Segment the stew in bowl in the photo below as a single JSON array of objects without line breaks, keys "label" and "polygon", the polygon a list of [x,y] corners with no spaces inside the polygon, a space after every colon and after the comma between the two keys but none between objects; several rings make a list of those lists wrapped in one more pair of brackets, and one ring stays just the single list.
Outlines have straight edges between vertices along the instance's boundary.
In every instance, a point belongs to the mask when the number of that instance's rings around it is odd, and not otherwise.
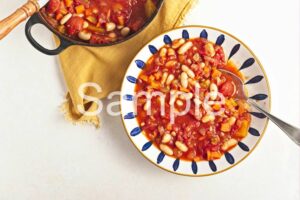
[{"label": "stew in bowl", "polygon": [[[226,69],[242,77],[242,75],[232,63],[226,63],[224,52],[222,47],[211,42],[204,38],[195,38],[191,39],[178,39],[173,41],[172,45],[167,44],[157,51],[153,56],[149,58],[143,70],[138,77],[135,93],[139,94],[142,90],[152,97],[148,102],[145,94],[137,99],[137,119],[142,129],[146,134],[149,139],[153,141],[155,145],[167,155],[186,160],[195,161],[219,159],[224,153],[236,146],[238,142],[247,136],[249,126],[251,119],[249,112],[249,105],[244,101],[234,99],[237,85],[228,77],[218,69]],[[164,99],[159,96],[152,95],[157,91],[164,95]],[[208,109],[204,102],[212,100]],[[171,122],[173,117],[175,118],[173,123]],[[164,100],[164,107],[161,106]],[[162,110],[166,111],[162,115]],[[150,111],[150,115],[146,114]]]},{"label": "stew in bowl", "polygon": [[[155,38],[142,48],[129,66],[123,82],[121,94],[121,112],[124,125],[130,139],[143,156],[157,166],[170,172],[182,175],[195,176],[205,176],[219,173],[231,168],[246,158],[254,149],[262,138],[268,123],[268,118],[244,101],[236,98],[238,87],[244,87],[248,94],[249,98],[256,100],[266,111],[270,107],[270,89],[264,69],[255,55],[243,42],[230,34],[216,28],[201,26],[188,26],[171,30]],[[223,73],[222,70],[229,71],[240,77],[244,81],[244,85],[239,85],[227,74]]]}]

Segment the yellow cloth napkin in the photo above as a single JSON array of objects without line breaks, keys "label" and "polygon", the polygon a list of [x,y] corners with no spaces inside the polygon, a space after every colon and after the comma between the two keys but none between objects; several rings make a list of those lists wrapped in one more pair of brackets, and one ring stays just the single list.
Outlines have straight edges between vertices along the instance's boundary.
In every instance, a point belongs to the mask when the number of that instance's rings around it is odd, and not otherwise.
[{"label": "yellow cloth napkin", "polygon": [[148,27],[140,33],[131,39],[123,43],[109,47],[92,47],[74,46],[69,48],[59,55],[62,70],[66,83],[68,89],[68,93],[66,97],[66,101],[62,107],[64,113],[67,119],[74,123],[79,123],[86,122],[91,123],[98,127],[100,126],[99,116],[89,116],[81,114],[78,109],[78,105],[84,105],[85,111],[92,112],[98,110],[98,104],[92,101],[85,101],[79,94],[78,90],[81,85],[85,83],[90,82],[98,84],[102,89],[101,93],[97,92],[95,88],[91,87],[88,88],[84,91],[85,95],[95,97],[100,99],[106,97],[110,92],[120,90],[123,77],[130,62],[140,49],[143,46],[154,37],[158,35],[164,31],[180,25],[186,13],[197,0],[165,0],[159,13]]}]

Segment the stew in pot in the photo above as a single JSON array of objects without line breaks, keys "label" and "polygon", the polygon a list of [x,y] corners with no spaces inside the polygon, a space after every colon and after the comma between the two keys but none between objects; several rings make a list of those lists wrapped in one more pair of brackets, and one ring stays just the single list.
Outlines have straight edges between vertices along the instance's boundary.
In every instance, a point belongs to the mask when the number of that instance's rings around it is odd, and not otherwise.
[{"label": "stew in pot", "polygon": [[105,44],[114,42],[125,38],[131,34],[139,30],[152,15],[157,8],[158,0],[50,0],[46,7],[41,9],[42,14],[50,24],[63,34],[74,39],[84,41],[93,44]]}]

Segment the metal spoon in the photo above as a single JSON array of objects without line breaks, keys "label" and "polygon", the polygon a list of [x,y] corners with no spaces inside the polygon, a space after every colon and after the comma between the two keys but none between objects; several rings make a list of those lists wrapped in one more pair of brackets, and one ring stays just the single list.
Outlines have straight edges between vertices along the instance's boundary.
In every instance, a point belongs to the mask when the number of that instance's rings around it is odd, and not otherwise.
[{"label": "metal spoon", "polygon": [[[265,115],[274,123],[284,132],[286,133],[288,137],[294,141],[299,147],[300,145],[300,129],[285,122],[274,116],[260,107],[256,102],[248,98],[246,94],[245,95],[244,87],[236,87],[237,89],[234,96],[236,99],[245,100],[251,105],[260,111]],[[221,72],[231,77],[233,81],[236,85],[240,85],[242,86],[244,85],[242,80],[237,76],[231,72],[223,69],[219,69]]]}]

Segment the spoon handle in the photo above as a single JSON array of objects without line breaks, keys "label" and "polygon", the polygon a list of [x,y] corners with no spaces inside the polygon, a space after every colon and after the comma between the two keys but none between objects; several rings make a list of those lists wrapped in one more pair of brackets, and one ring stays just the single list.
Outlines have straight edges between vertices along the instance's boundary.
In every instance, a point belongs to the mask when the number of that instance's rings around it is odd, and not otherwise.
[{"label": "spoon handle", "polygon": [[263,109],[256,103],[253,100],[249,99],[248,98],[248,103],[249,103],[264,114],[274,123],[283,131],[299,146],[300,146],[300,129],[289,124],[274,116]]}]

